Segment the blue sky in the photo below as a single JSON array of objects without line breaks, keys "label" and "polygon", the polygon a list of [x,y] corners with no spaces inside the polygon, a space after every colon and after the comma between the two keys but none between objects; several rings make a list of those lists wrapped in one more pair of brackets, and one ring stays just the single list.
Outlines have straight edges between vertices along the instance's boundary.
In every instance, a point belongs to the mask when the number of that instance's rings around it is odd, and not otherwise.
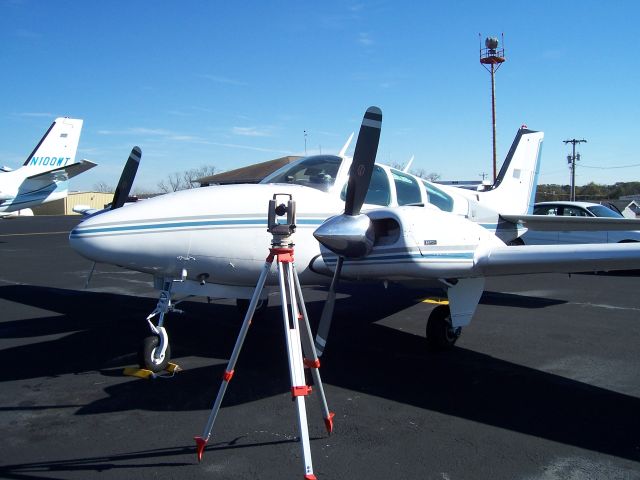
[{"label": "blue sky", "polygon": [[479,64],[479,37],[504,33],[507,61],[496,74],[498,160],[500,165],[521,123],[545,133],[540,183],[568,183],[565,138],[586,138],[577,172],[577,184],[640,180],[640,156],[635,152],[640,106],[640,52],[637,26],[640,4],[634,1],[438,2],[373,1],[369,2],[251,1],[88,1],[0,0],[0,164],[19,167],[55,116],[71,116],[85,119],[78,155],[100,165],[72,180],[72,189],[89,189],[99,181],[115,184],[132,145],[141,145],[143,157],[135,187],[152,191],[169,174],[209,164],[224,171],[288,154],[304,154],[304,130],[308,131],[308,153],[336,153],[351,132],[356,131],[367,106],[381,106],[384,116],[378,162],[402,164],[415,154],[414,167],[441,174],[443,179],[479,180],[481,172],[491,172],[490,76]]}]

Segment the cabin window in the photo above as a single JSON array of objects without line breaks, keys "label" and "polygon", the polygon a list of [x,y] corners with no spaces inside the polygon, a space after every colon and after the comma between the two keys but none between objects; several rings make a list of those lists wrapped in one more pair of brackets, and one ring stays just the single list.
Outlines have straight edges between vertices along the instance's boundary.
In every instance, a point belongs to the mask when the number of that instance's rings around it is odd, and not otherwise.
[{"label": "cabin window", "polygon": [[428,202],[432,204],[441,210],[448,212],[452,212],[454,204],[453,198],[427,181],[423,180],[424,185],[428,195]]},{"label": "cabin window", "polygon": [[304,185],[324,191],[328,191],[334,184],[339,167],[342,161],[340,157],[329,155],[318,155],[304,158],[289,165],[286,165],[264,179],[259,183],[283,183]]},{"label": "cabin window", "polygon": [[422,204],[422,200],[420,188],[416,180],[410,176],[395,170],[391,170],[392,176],[396,187],[397,201],[398,205]]},{"label": "cabin window", "polygon": [[[388,206],[390,203],[391,196],[389,180],[385,171],[379,165],[374,165],[370,184],[365,199],[364,203],[368,204],[384,206]],[[346,195],[347,184],[345,184],[341,193],[341,198],[344,202]]]}]

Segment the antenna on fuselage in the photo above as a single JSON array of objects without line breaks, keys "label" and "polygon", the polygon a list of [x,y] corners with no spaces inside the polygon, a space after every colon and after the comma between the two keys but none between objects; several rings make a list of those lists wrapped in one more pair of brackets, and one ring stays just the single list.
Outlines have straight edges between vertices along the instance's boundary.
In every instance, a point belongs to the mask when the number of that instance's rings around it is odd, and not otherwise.
[{"label": "antenna on fuselage", "polygon": [[354,134],[354,132],[352,132],[348,138],[346,142],[338,154],[339,157],[344,157],[346,153],[346,152],[350,145],[352,141]]},{"label": "antenna on fuselage", "polygon": [[415,157],[415,155],[412,155],[412,156],[405,166],[402,171],[405,173],[409,173],[409,168],[410,168]]}]

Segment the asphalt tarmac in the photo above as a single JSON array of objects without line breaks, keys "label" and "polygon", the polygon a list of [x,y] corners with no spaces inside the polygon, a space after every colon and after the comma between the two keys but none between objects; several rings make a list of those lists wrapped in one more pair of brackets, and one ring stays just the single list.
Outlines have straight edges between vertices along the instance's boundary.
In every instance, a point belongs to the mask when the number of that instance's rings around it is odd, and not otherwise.
[{"label": "asphalt tarmac", "polygon": [[[314,471],[318,479],[542,479],[640,479],[640,284],[637,273],[517,276],[490,279],[474,319],[452,352],[434,353],[425,350],[424,327],[432,305],[421,302],[425,292],[393,287],[343,285],[321,371],[330,408],[336,413],[334,435],[327,436],[314,394],[307,401]],[[184,314],[170,314],[167,323],[175,361],[184,369],[172,378],[142,379],[122,375],[123,368],[135,365],[139,340],[148,333],[145,318],[153,309],[157,298],[149,277],[100,264],[88,289],[83,286],[92,264],[69,249],[67,236],[78,217],[35,217],[0,220],[0,478],[13,479],[172,479],[265,479],[304,478],[294,405],[291,401],[280,310],[275,300],[264,318],[254,320],[202,463],[197,463],[193,435],[201,435],[242,320],[232,301],[193,300],[181,304]],[[318,320],[325,294],[321,289],[304,288],[312,323]]]}]

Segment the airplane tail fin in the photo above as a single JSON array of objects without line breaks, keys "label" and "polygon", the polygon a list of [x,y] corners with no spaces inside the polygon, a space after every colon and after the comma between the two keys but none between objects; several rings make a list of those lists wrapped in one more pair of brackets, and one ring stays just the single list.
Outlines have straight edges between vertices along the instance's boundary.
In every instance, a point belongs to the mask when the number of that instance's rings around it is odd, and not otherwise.
[{"label": "airplane tail fin", "polygon": [[518,132],[497,177],[492,189],[482,192],[478,192],[480,202],[501,214],[519,214],[532,213],[538,181],[542,142],[544,136],[543,132],[538,132],[522,127]]},{"label": "airplane tail fin", "polygon": [[66,166],[74,163],[81,132],[83,120],[63,117],[56,119],[45,134],[24,163],[24,166],[31,175]]}]

